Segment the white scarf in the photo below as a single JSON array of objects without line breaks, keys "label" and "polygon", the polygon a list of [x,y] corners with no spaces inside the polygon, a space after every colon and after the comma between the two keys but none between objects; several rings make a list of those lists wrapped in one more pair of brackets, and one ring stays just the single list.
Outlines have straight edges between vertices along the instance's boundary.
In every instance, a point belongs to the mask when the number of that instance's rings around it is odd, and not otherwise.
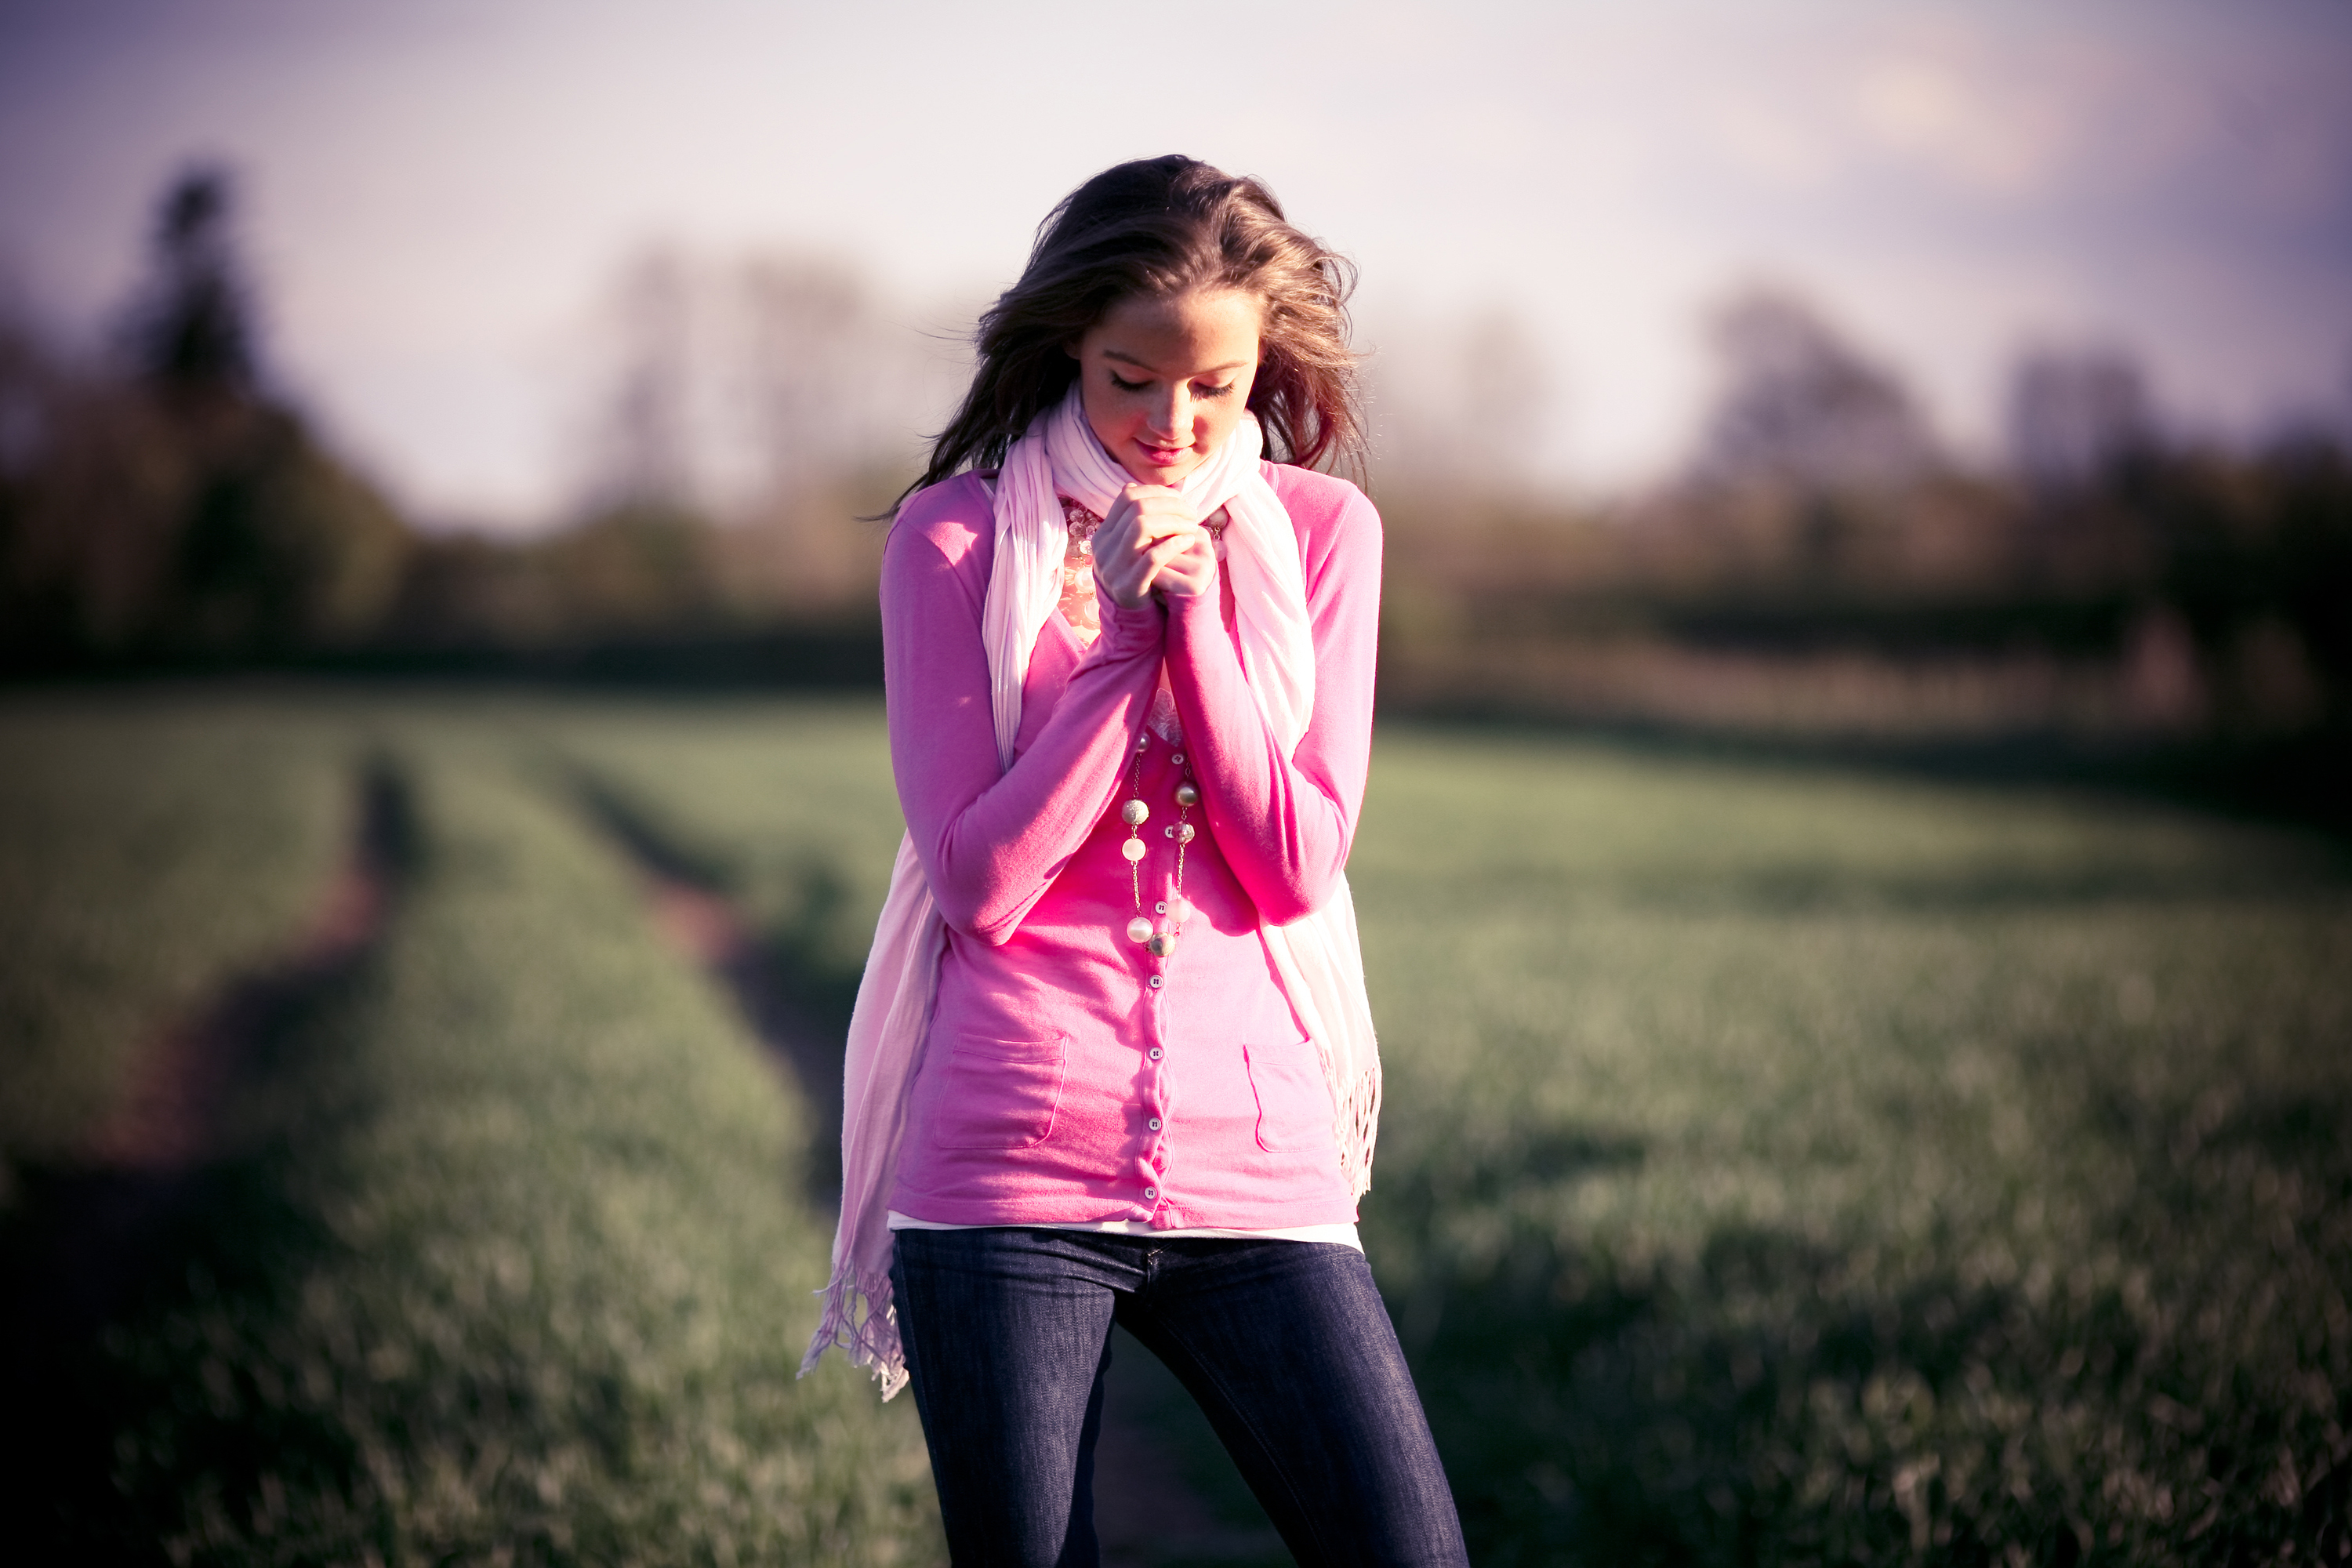
[{"label": "white scarf", "polygon": [[[911,1088],[927,1030],[947,933],[909,837],[902,840],[849,1026],[845,1070],[842,1205],[824,1315],[801,1368],[803,1374],[835,1344],[874,1371],[887,1400],[907,1380],[888,1279],[893,1238],[887,1223]],[[1000,766],[1011,769],[1024,679],[1038,633],[1059,602],[1066,536],[1062,494],[1107,517],[1130,479],[1091,434],[1076,386],[1061,405],[1040,415],[1009,452],[994,491],[995,550],[982,620]],[[1314,653],[1296,528],[1259,467],[1263,435],[1246,414],[1234,434],[1179,486],[1204,518],[1225,510],[1224,563],[1234,598],[1244,674],[1262,715],[1286,753],[1296,751],[1316,701]],[[1320,909],[1287,925],[1260,927],[1292,1008],[1317,1045],[1334,1103],[1336,1144],[1352,1198],[1368,1190],[1380,1100],[1380,1070],[1350,894],[1343,874]]]}]

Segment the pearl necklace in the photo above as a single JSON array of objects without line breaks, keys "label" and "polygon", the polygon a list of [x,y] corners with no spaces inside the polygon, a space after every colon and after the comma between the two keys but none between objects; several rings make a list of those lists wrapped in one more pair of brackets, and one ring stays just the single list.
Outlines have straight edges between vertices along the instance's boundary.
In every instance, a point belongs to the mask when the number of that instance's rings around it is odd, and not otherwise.
[{"label": "pearl necklace", "polygon": [[[1121,851],[1129,863],[1135,915],[1126,927],[1129,941],[1144,945],[1154,957],[1165,958],[1172,952],[1189,910],[1181,898],[1186,848],[1198,831],[1188,820],[1191,808],[1199,803],[1202,795],[1188,771],[1174,793],[1180,815],[1162,833],[1177,846],[1177,865],[1170,900],[1155,902],[1155,913],[1167,918],[1159,927],[1141,911],[1140,863],[1148,851],[1140,831],[1150,816],[1150,807],[1141,798],[1141,759],[1149,745],[1149,734],[1139,736],[1129,799],[1121,805],[1121,819],[1131,831]],[[1059,609],[1083,646],[1090,646],[1099,633],[1094,583],[1091,540],[1103,520],[1077,500],[1062,497],[1067,537]],[[1222,510],[1204,524],[1213,540],[1221,542],[1228,520]],[[1181,751],[1172,755],[1174,764],[1185,765]]]},{"label": "pearl necklace", "polygon": [[[1171,900],[1155,903],[1155,912],[1167,917],[1160,927],[1141,911],[1140,864],[1148,850],[1140,833],[1151,812],[1141,797],[1142,757],[1149,745],[1149,735],[1139,737],[1133,766],[1130,797],[1121,805],[1121,818],[1130,831],[1121,851],[1130,867],[1135,914],[1126,928],[1129,941],[1144,945],[1152,957],[1165,958],[1172,952],[1189,910],[1182,898],[1185,850],[1198,830],[1188,821],[1190,809],[1200,802],[1201,795],[1188,770],[1173,794],[1180,811],[1177,821],[1162,829],[1165,837],[1176,843],[1177,859]],[[1181,767],[1185,763],[1183,753],[1176,752],[1171,760]]]}]

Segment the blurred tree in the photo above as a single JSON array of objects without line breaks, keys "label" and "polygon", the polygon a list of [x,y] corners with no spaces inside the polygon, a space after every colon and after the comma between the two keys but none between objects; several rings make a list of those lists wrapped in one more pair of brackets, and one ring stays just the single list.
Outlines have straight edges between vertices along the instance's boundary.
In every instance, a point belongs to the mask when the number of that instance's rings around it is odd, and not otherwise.
[{"label": "blurred tree", "polygon": [[691,505],[697,489],[694,324],[696,280],[682,258],[664,248],[641,253],[623,270],[607,304],[606,322],[614,362],[592,446],[588,487],[592,508]]},{"label": "blurred tree", "polygon": [[865,288],[848,269],[816,258],[764,256],[748,261],[736,275],[733,304],[740,316],[744,431],[762,456],[755,483],[771,496],[797,493],[836,479],[896,444],[912,413],[905,373],[908,345],[877,318]]},{"label": "blurred tree", "polygon": [[28,478],[37,453],[46,443],[47,425],[53,401],[54,358],[32,330],[28,313],[16,297],[13,280],[0,274],[0,491],[13,494]]},{"label": "blurred tree", "polygon": [[251,313],[252,298],[237,250],[234,227],[235,180],[228,169],[213,163],[195,163],[177,176],[159,205],[153,237],[152,275],[144,297],[128,316],[126,333],[139,374],[149,382],[176,393],[249,397],[255,393],[257,363]]},{"label": "blurred tree", "polygon": [[693,628],[705,630],[718,602],[709,525],[691,513],[648,503],[617,508],[548,539],[541,551],[572,629],[598,637]]},{"label": "blurred tree", "polygon": [[910,467],[917,458],[919,430],[944,413],[956,387],[918,333],[883,315],[857,273],[828,259],[784,254],[722,260],[664,247],[643,251],[624,267],[598,309],[583,489],[584,513],[636,504],[687,506],[733,519],[875,466]]},{"label": "blurred tree", "polygon": [[[604,541],[594,548],[533,547],[551,593],[586,625],[639,624],[646,604],[716,606],[735,616],[835,619],[871,616],[882,531],[857,519],[887,505],[917,465],[922,431],[943,420],[961,387],[962,360],[884,311],[857,271],[830,258],[787,253],[722,258],[663,246],[640,253],[621,270],[599,307],[577,522]],[[623,592],[608,569],[633,558],[659,578],[639,595]],[[615,544],[624,536],[643,543],[658,535],[672,542],[649,554]],[[677,574],[688,563],[708,581],[689,594]]]},{"label": "blurred tree", "polygon": [[1703,434],[1695,471],[1702,480],[1722,483],[1764,479],[1816,490],[1891,488],[1917,479],[1937,465],[1937,445],[1910,395],[1895,374],[1852,347],[1810,304],[1783,289],[1756,288],[1735,298],[1714,316],[1712,339],[1720,364],[1720,386]]},{"label": "blurred tree", "polygon": [[2079,491],[2118,467],[2149,454],[2159,443],[2158,421],[2140,366],[2129,353],[2108,347],[2072,351],[2038,350],[2022,356],[2011,374],[2005,414],[2012,470],[2035,492],[2048,499]]},{"label": "blurred tree", "polygon": [[1444,510],[1486,497],[1520,496],[1559,487],[1549,466],[1558,411],[1555,384],[1527,321],[1500,304],[1436,322],[1393,319],[1383,324],[1378,348],[1366,363],[1367,403],[1374,420],[1377,475],[1383,492],[1444,498]]},{"label": "blurred tree", "polygon": [[68,667],[90,661],[281,658],[370,637],[397,592],[410,536],[382,497],[320,447],[298,412],[265,393],[252,331],[253,300],[236,245],[234,182],[226,169],[199,164],[173,179],[158,205],[150,275],[125,312],[120,335],[127,366],[79,366],[41,345],[18,310],[0,328],[0,660],[16,668]]}]

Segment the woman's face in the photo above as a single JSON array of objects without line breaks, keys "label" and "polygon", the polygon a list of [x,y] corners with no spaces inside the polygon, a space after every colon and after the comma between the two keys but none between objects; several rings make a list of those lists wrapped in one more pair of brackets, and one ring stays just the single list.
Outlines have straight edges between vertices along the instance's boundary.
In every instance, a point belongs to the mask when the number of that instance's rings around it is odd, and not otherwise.
[{"label": "woman's face", "polygon": [[1146,484],[1176,486],[1218,448],[1244,414],[1258,362],[1264,303],[1253,293],[1224,289],[1194,290],[1169,298],[1130,297],[1113,305],[1071,350],[1079,363],[1083,408],[1094,435],[1134,479]]}]

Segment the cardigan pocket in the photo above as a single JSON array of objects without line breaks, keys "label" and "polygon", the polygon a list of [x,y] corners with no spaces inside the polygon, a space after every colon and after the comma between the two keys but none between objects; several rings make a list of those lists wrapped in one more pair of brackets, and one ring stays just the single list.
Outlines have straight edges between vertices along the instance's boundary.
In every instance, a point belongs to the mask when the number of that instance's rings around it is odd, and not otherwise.
[{"label": "cardigan pocket", "polygon": [[1332,1102],[1317,1047],[1310,1039],[1275,1044],[1244,1045],[1244,1060],[1258,1107],[1257,1142],[1269,1153],[1307,1151],[1331,1144],[1334,1136]]},{"label": "cardigan pocket", "polygon": [[1057,1034],[1039,1038],[1001,1039],[964,1034],[959,1037],[941,1084],[933,1126],[933,1143],[941,1149],[999,1152],[1028,1149],[1044,1142],[1051,1133],[1065,1083],[1068,1036]]}]

